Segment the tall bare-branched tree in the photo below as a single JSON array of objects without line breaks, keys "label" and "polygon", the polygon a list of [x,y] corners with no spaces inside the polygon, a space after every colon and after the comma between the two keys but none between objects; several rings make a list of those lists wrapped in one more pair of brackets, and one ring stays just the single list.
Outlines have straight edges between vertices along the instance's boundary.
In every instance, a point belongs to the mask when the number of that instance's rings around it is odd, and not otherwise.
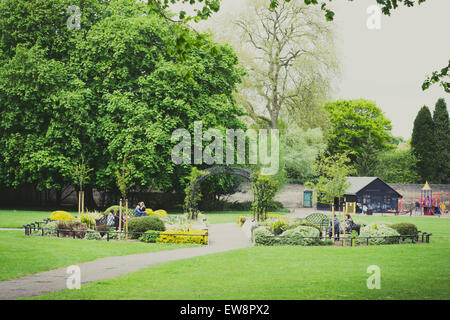
[{"label": "tall bare-branched tree", "polygon": [[238,50],[240,59],[248,75],[243,82],[236,99],[246,110],[251,118],[260,125],[277,129],[278,121],[282,115],[292,119],[313,111],[330,90],[331,75],[335,75],[337,66],[334,47],[333,34],[331,30],[332,24],[324,21],[320,9],[302,4],[281,2],[275,9],[267,8],[267,1],[249,1],[249,9],[246,16],[236,20],[235,24],[239,29],[240,42]]}]

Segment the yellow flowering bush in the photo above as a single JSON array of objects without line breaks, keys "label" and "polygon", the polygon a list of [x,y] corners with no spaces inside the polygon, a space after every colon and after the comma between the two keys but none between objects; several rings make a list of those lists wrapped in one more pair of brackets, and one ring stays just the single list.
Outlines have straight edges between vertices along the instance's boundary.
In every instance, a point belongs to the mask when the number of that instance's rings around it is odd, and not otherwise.
[{"label": "yellow flowering bush", "polygon": [[238,226],[241,227],[242,227],[242,226],[245,222],[247,219],[247,217],[245,216],[239,216],[238,221]]},{"label": "yellow flowering bush", "polygon": [[168,215],[166,211],[161,209],[159,210],[154,211],[151,209],[146,209],[147,216],[148,215],[165,216],[167,216]]},{"label": "yellow flowering bush", "polygon": [[55,211],[51,213],[50,218],[53,221],[69,221],[74,220],[70,213],[69,213],[65,211]]},{"label": "yellow flowering bush", "polygon": [[158,243],[182,243],[207,244],[208,242],[208,236],[207,230],[202,230],[180,231],[172,231],[168,230],[161,233],[159,237],[156,241]]}]

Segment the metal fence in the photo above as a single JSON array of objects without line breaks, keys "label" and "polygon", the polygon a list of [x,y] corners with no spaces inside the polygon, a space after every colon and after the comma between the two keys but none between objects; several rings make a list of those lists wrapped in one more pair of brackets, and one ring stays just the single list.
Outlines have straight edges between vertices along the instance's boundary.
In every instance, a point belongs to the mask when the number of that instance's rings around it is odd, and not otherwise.
[{"label": "metal fence", "polygon": [[[56,235],[59,239],[61,233],[63,235],[65,234],[63,233],[70,234],[73,239],[80,238],[84,238],[87,233],[95,233],[106,234],[106,241],[113,240],[110,235],[111,234],[120,234],[125,236],[119,240],[125,240],[127,237],[127,235],[132,235],[137,234],[141,236],[144,235],[156,234],[157,233],[162,234],[162,232],[155,231],[150,233],[144,232],[137,232],[115,231],[109,231],[83,230],[63,229],[55,228]],[[33,235],[33,232],[38,231],[41,236],[45,236],[45,228],[40,225],[44,225],[51,221],[50,219],[46,219],[43,221],[30,223],[22,226],[24,228],[26,237]],[[167,236],[182,236],[201,237],[203,243],[209,244],[209,235],[208,230],[206,233],[201,235],[197,234],[181,233],[170,233],[166,232],[162,235]],[[115,236],[114,240],[118,240]]]},{"label": "metal fence", "polygon": [[[420,231],[415,235],[410,235],[388,236],[370,236],[366,237],[362,236],[336,237],[328,237],[322,235],[318,237],[300,237],[298,238],[310,239],[314,239],[320,241],[329,239],[333,239],[335,243],[338,242],[349,244],[349,246],[366,245],[370,245],[370,239],[393,239],[398,240],[398,243],[410,243],[406,241],[408,238],[411,243],[430,243],[430,238],[433,234]],[[271,238],[284,238],[284,236],[278,235]]]}]

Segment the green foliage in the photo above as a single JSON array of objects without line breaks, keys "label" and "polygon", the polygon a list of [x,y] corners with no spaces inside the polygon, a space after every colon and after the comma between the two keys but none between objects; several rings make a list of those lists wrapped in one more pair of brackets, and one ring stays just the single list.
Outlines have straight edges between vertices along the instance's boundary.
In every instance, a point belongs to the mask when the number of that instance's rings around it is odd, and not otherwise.
[{"label": "green foliage", "polygon": [[433,181],[434,171],[433,161],[435,154],[433,149],[436,144],[433,130],[434,126],[430,110],[424,105],[419,111],[414,121],[414,125],[412,134],[411,145],[413,155],[417,158],[416,168],[417,172],[422,182],[429,181],[429,182]]},{"label": "green foliage", "polygon": [[193,167],[189,176],[188,177],[188,184],[185,190],[186,197],[184,203],[184,210],[187,215],[189,219],[193,219],[193,220],[197,219],[198,211],[198,203],[201,199],[202,195],[197,184],[200,177],[204,176],[208,173],[200,170],[195,167]]},{"label": "green foliage", "polygon": [[372,140],[373,148],[377,150],[382,150],[389,149],[392,137],[390,132],[392,128],[390,120],[385,117],[381,109],[376,106],[375,102],[360,99],[358,100],[339,100],[325,105],[325,108],[329,114],[332,125],[332,129],[329,133],[328,144],[328,148],[331,154],[348,152],[353,162],[364,152],[370,138]]},{"label": "green foliage", "polygon": [[101,234],[98,232],[87,232],[85,236],[85,239],[88,240],[101,240],[102,238]]},{"label": "green foliage", "polygon": [[281,234],[281,238],[279,240],[279,245],[302,245],[306,246],[313,245],[318,245],[320,242],[320,233],[315,227],[303,226],[299,226],[295,228],[287,230]]},{"label": "green foliage", "polygon": [[253,240],[256,246],[257,245],[261,245],[268,246],[275,245],[279,242],[278,241],[279,238],[275,238],[273,233],[270,232],[267,227],[260,227],[256,229],[255,229],[253,233]]},{"label": "green foliage", "polygon": [[83,214],[81,214],[80,221],[81,222],[86,224],[89,229],[95,229],[96,225],[96,220],[101,219],[103,215],[101,214],[103,213],[95,212],[87,212]]},{"label": "green foliage", "polygon": [[404,239],[408,238],[412,238],[413,239],[418,233],[418,231],[417,226],[411,223],[405,223],[407,222],[403,223],[398,223],[389,225],[389,227],[397,231],[400,235],[405,236],[413,236],[411,237],[401,237]]},{"label": "green foliage", "polygon": [[269,231],[275,235],[279,235],[288,229],[289,223],[287,219],[283,218],[273,218],[266,220],[263,224],[269,226]]},{"label": "green foliage", "polygon": [[[108,215],[112,209],[116,212],[118,213],[119,211],[119,205],[114,205],[109,207],[104,211],[103,215]],[[128,208],[128,214],[130,217],[134,217],[134,209],[130,208]],[[122,215],[125,215],[125,206],[122,206]]]},{"label": "green foliage", "polygon": [[305,221],[303,221],[305,220],[297,222],[295,221],[289,223],[288,229],[294,229],[300,226],[304,226],[311,227],[317,229],[320,235],[322,231],[320,227],[316,224],[311,222]]},{"label": "green foliage", "polygon": [[161,232],[160,231],[148,230],[140,238],[139,236],[139,241],[142,241],[148,243],[155,243],[161,234]]},{"label": "green foliage", "polygon": [[395,244],[399,243],[400,239],[400,234],[394,229],[383,224],[374,224],[361,228],[360,236],[358,237],[357,241],[362,244],[366,244],[366,237],[377,237],[375,238],[369,238],[369,245]]},{"label": "green foliage", "polygon": [[311,180],[314,175],[314,164],[320,154],[326,150],[326,142],[322,131],[318,128],[305,130],[297,127],[292,127],[287,130],[286,134],[282,136],[282,149],[281,151],[284,159],[286,174],[290,182],[304,183]]},{"label": "green foliage", "polygon": [[92,169],[94,168],[88,168],[87,164],[85,162],[84,156],[81,157],[81,162],[73,166],[72,169],[71,173],[74,183],[78,185],[79,190],[82,191],[85,183],[89,182],[89,177],[90,179],[89,173],[94,170]]},{"label": "green foliage", "polygon": [[433,71],[431,75],[426,78],[422,85],[422,90],[427,90],[432,84],[439,83],[440,86],[442,86],[445,92],[450,93],[450,75],[449,71],[450,67],[450,61],[449,59],[448,64],[448,65],[444,67],[439,71]]},{"label": "green foliage", "polygon": [[129,220],[128,225],[128,232],[137,232],[137,234],[130,234],[131,239],[138,239],[141,235],[138,233],[143,233],[149,230],[160,231],[165,231],[165,226],[163,221],[159,217],[155,216],[145,216],[141,217],[136,217]]},{"label": "green foliage", "polygon": [[365,145],[361,152],[356,159],[355,164],[355,169],[358,176],[376,176],[375,171],[378,164],[378,156],[379,152],[376,145],[370,135]]},{"label": "green foliage", "polygon": [[446,103],[444,99],[440,98],[436,103],[433,115],[434,130],[435,144],[433,148],[434,173],[433,182],[440,184],[446,184],[450,183],[450,121]]},{"label": "green foliage", "polygon": [[171,160],[171,134],[175,129],[184,128],[193,131],[192,123],[202,118],[205,130],[211,127],[241,128],[246,126],[238,118],[243,112],[237,107],[232,95],[243,72],[238,66],[237,57],[229,46],[216,44],[206,36],[187,29],[182,32],[190,45],[182,62],[169,54],[177,50],[177,32],[167,21],[145,4],[131,0],[94,1],[84,0],[79,5],[83,14],[81,30],[70,30],[67,26],[67,7],[73,3],[67,0],[37,1],[8,1],[0,2],[0,110],[2,117],[0,128],[0,185],[11,187],[31,184],[40,190],[54,188],[58,190],[73,182],[73,168],[83,154],[87,165],[95,171],[84,189],[117,190],[116,171],[120,171],[127,154],[135,155],[127,163],[130,173],[125,182],[139,191],[150,186],[154,189],[167,191],[184,189],[184,178],[190,170],[190,165],[176,166]]},{"label": "green foliage", "polygon": [[254,195],[255,199],[252,204],[252,208],[253,212],[256,217],[257,221],[265,220],[267,218],[268,208],[269,203],[273,200],[279,188],[278,181],[273,179],[269,176],[260,174],[259,172],[255,172],[252,176],[253,181],[251,185],[251,189]]},{"label": "green foliage", "polygon": [[374,168],[373,175],[378,177],[384,181],[390,183],[417,183],[421,181],[416,171],[416,159],[409,149],[405,150],[396,149],[396,150],[381,152],[378,156],[376,167]]},{"label": "green foliage", "polygon": [[58,221],[51,221],[53,222],[49,222],[42,227],[44,230],[44,236],[57,236],[57,233],[56,229],[58,228]]},{"label": "green foliage", "polygon": [[319,176],[316,184],[308,183],[308,186],[310,186],[315,190],[314,197],[320,197],[320,201],[325,204],[333,204],[335,198],[341,198],[349,187],[346,177],[350,175],[353,171],[352,167],[349,166],[350,160],[346,152],[343,154],[339,154],[323,157],[316,165],[316,174]]}]

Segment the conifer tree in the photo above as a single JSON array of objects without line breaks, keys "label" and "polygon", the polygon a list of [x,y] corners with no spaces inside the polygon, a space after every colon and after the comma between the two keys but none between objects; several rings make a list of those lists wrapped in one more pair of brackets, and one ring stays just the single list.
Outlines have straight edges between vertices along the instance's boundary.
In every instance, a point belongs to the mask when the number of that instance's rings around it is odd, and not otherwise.
[{"label": "conifer tree", "polygon": [[434,125],[430,110],[427,106],[423,106],[419,111],[415,119],[414,124],[411,143],[412,151],[417,160],[416,168],[418,174],[423,182],[427,181],[430,182],[434,182],[434,163],[433,158],[435,155],[434,149],[436,144],[434,137]]},{"label": "conifer tree", "polygon": [[450,183],[450,125],[449,116],[446,103],[444,99],[440,98],[435,105],[435,109],[433,114],[434,132],[435,143],[434,150],[434,183],[446,184]]}]

